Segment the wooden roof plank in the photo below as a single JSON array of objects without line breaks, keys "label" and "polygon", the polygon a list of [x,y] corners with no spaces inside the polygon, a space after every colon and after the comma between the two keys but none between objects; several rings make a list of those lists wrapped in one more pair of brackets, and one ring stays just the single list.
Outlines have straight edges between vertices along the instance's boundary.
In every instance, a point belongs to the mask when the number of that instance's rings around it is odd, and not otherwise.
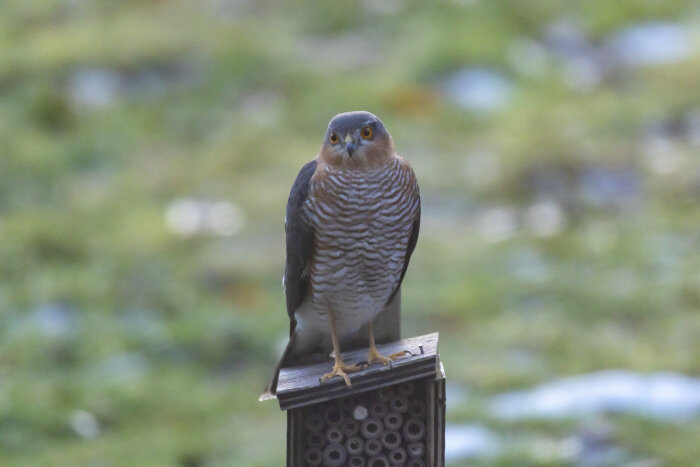
[{"label": "wooden roof plank", "polygon": [[[318,379],[332,368],[332,360],[293,367],[282,368],[280,372],[277,395],[281,410],[297,408],[368,391],[410,380],[432,376],[440,377],[438,346],[438,332],[417,337],[409,338],[377,346],[380,353],[386,355],[408,350],[412,354],[396,359],[390,367],[376,364],[361,371],[349,374],[352,385],[349,389],[341,378],[335,378],[320,384]],[[343,360],[349,363],[366,360],[367,349],[359,349],[342,354]]]}]

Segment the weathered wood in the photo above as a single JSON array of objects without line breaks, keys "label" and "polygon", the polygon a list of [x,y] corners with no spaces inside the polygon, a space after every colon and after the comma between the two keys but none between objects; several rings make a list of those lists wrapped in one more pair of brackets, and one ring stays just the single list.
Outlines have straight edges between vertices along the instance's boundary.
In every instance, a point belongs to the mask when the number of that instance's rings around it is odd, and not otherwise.
[{"label": "weathered wood", "polygon": [[[331,370],[333,362],[331,358],[324,362],[303,366],[281,368],[277,390],[277,396],[281,410],[287,410],[363,392],[416,379],[437,376],[439,369],[439,360],[437,348],[438,332],[422,336],[405,339],[376,346],[381,354],[388,355],[407,350],[413,354],[396,359],[390,367],[376,363],[362,371],[349,374],[352,385],[349,389],[341,378],[334,378],[323,383],[319,383],[319,378]],[[343,353],[342,357],[345,362],[351,363],[365,361],[367,357],[367,349],[360,349]]]},{"label": "weathered wood", "polygon": [[428,465],[444,466],[444,443],[445,421],[446,398],[445,387],[445,379],[444,370],[440,361],[438,361],[438,374],[433,384],[429,385],[428,400],[432,401],[433,405],[428,412],[427,424],[433,428],[427,431],[428,438],[426,443],[427,457],[432,462]]},{"label": "weathered wood", "polygon": [[299,439],[301,431],[301,413],[297,412],[291,411],[287,413],[287,454],[288,464],[296,466],[298,465],[302,465],[301,461],[303,454],[303,446],[294,441]]},{"label": "weathered wood", "polygon": [[433,432],[435,437],[433,458],[435,466],[444,466],[445,462],[445,452],[446,400],[446,383],[444,369],[441,362],[439,362],[439,374],[434,383],[435,389],[435,404],[433,409],[434,413],[434,428]]}]

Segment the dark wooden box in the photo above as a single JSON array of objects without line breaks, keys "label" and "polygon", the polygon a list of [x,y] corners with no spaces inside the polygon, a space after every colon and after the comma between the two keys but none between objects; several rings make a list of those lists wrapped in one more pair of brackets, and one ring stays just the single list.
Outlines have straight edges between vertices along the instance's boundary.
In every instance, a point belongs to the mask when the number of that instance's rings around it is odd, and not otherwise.
[{"label": "dark wooden box", "polygon": [[[283,368],[280,373],[277,396],[281,409],[287,411],[287,466],[361,466],[374,467],[395,465],[414,466],[444,466],[445,378],[438,352],[438,333],[378,345],[380,353],[387,355],[407,349],[412,354],[398,359],[389,367],[377,364],[360,372],[351,374],[352,387],[348,388],[339,377],[320,384],[319,377],[330,370],[332,361],[304,366]],[[351,363],[366,360],[367,350],[361,349],[342,354],[344,361]]]}]

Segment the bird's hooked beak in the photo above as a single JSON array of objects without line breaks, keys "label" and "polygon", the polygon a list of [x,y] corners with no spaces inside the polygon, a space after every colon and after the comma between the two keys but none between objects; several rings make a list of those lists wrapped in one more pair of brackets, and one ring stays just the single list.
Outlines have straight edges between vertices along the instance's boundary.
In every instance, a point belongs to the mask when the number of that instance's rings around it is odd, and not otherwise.
[{"label": "bird's hooked beak", "polygon": [[356,148],[356,146],[354,142],[354,140],[350,134],[347,134],[344,140],[345,142],[345,147],[348,154],[351,157]]}]

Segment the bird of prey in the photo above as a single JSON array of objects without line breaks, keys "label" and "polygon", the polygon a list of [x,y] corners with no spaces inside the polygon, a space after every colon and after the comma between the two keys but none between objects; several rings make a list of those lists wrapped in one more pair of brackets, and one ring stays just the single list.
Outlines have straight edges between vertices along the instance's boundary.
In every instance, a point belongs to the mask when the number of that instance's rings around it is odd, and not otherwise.
[{"label": "bird of prey", "polygon": [[357,332],[364,324],[369,324],[369,362],[389,363],[396,355],[382,357],[375,347],[372,322],[392,299],[400,287],[418,238],[420,219],[420,196],[415,174],[407,162],[396,154],[392,138],[379,118],[367,111],[340,113],[331,119],[317,157],[302,167],[292,187],[286,210],[286,263],[283,281],[290,324],[289,342],[260,400],[274,398],[280,367],[301,360],[318,350],[326,353],[333,349],[335,362],[330,372],[321,378],[321,382],[338,375],[350,386],[349,372],[357,371],[361,366],[347,364],[341,360],[340,342],[343,338]]}]

